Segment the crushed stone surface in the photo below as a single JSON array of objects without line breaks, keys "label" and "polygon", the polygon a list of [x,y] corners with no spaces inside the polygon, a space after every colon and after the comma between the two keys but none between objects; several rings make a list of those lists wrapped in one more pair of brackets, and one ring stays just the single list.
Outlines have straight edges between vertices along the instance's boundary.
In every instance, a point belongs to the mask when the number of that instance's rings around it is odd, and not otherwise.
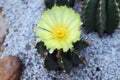
[{"label": "crushed stone surface", "polygon": [[0,56],[1,59],[6,56],[11,55],[17,56],[21,59],[24,64],[24,70],[20,80],[120,80],[120,30],[118,29],[111,35],[104,34],[102,37],[99,37],[97,33],[95,32],[88,34],[83,33],[82,36],[84,39],[85,40],[91,41],[92,43],[91,45],[80,52],[80,55],[84,56],[86,59],[88,63],[88,65],[86,66],[79,65],[79,67],[73,68],[73,70],[71,72],[71,77],[66,77],[66,75],[64,73],[60,74],[56,73],[55,71],[47,72],[45,68],[44,67],[44,58],[42,57],[36,52],[34,40],[35,42],[36,38],[34,31],[34,27],[38,26],[37,25],[36,19],[41,17],[41,15],[45,9],[44,0],[0,0],[0,6],[2,6],[6,16],[6,21],[9,26],[9,33],[6,37],[4,44],[8,46],[6,48],[4,51]]}]

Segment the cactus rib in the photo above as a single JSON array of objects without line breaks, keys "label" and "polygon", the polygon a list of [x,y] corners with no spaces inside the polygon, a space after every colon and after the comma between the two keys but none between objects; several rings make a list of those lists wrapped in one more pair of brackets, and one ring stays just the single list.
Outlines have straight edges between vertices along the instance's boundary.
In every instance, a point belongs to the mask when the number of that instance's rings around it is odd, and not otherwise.
[{"label": "cactus rib", "polygon": [[89,34],[89,32],[97,31],[100,36],[104,35],[102,34],[106,32],[109,34],[112,34],[118,26],[120,18],[120,0],[85,0],[83,6],[84,4],[83,11],[83,26]]},{"label": "cactus rib", "polygon": [[105,29],[106,25],[106,0],[99,0],[99,2],[96,16],[96,24],[97,28],[96,26],[98,32],[100,36],[102,35]]},{"label": "cactus rib", "polygon": [[116,0],[108,0],[107,7],[107,26],[106,31],[108,34],[112,34],[117,27],[119,23],[119,11],[118,4]]},{"label": "cactus rib", "polygon": [[[97,8],[93,8],[97,6],[96,2],[97,4],[97,0],[85,0],[84,5],[85,3],[83,15],[84,16],[83,21],[83,25],[87,31],[88,33],[94,31],[93,28],[94,30],[96,21],[95,19],[97,18],[93,15],[95,15],[96,9]],[[88,28],[88,26],[89,26],[89,27]]]}]

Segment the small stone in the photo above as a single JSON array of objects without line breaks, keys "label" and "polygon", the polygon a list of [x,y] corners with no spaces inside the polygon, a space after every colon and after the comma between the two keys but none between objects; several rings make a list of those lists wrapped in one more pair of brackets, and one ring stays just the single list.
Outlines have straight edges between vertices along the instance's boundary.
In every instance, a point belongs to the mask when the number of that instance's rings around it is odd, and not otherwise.
[{"label": "small stone", "polygon": [[25,47],[25,48],[27,51],[32,49],[31,48],[31,47],[28,43]]},{"label": "small stone", "polygon": [[23,67],[22,63],[19,59],[18,57],[13,56],[10,56],[6,57],[0,60],[0,80],[19,80],[22,73],[22,67]]},{"label": "small stone", "polygon": [[96,71],[100,71],[100,68],[98,67],[97,66]]}]

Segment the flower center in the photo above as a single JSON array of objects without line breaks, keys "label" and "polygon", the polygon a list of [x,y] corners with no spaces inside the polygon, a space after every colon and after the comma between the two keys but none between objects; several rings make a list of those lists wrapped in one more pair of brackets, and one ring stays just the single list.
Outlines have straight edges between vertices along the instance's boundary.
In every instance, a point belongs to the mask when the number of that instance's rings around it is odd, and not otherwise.
[{"label": "flower center", "polygon": [[56,34],[58,38],[62,38],[64,35],[64,30],[60,29],[59,29]]}]

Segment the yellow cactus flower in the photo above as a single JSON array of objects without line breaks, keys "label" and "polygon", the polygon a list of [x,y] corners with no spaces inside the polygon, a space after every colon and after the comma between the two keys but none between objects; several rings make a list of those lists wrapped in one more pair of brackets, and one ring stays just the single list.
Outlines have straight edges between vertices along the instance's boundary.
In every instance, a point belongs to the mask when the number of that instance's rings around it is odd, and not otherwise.
[{"label": "yellow cactus flower", "polygon": [[80,39],[81,29],[80,31],[80,26],[81,22],[79,14],[75,12],[75,11],[71,9],[73,8],[69,8],[65,6],[55,6],[51,9],[47,9],[42,15],[41,19],[38,19],[38,23],[39,27],[35,28],[36,35],[43,41],[46,47],[52,51],[56,50],[54,49],[61,50],[61,49],[65,52],[66,52],[71,48],[73,47],[73,43],[74,43]]}]

